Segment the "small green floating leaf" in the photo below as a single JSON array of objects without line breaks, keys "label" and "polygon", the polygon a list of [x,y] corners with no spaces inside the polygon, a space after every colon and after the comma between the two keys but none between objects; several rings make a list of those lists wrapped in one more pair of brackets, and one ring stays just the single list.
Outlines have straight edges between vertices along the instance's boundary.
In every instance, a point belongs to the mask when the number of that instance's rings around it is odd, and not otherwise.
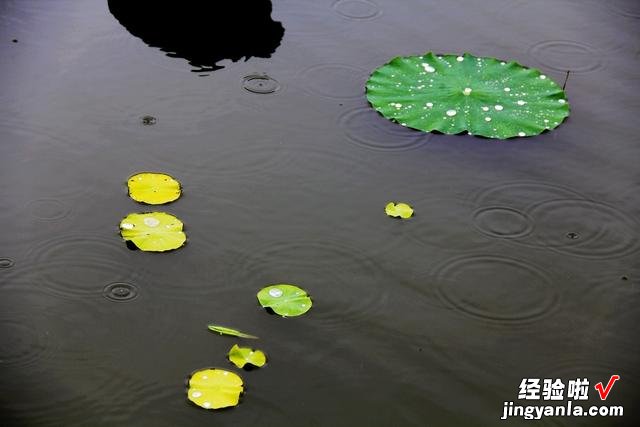
[{"label": "small green floating leaf", "polygon": [[257,339],[258,337],[248,334],[242,332],[238,330],[218,325],[209,324],[208,327],[209,330],[219,333],[221,335],[226,335],[240,337],[240,338]]},{"label": "small green floating leaf", "polygon": [[134,213],[130,214],[123,219],[120,224],[121,235],[125,241],[130,241],[138,248],[143,251],[162,252],[179,248],[186,242],[186,236],[183,231],[183,223],[176,217],[170,214],[159,212],[150,212],[148,213]]},{"label": "small green floating leaf", "polygon": [[388,216],[395,217],[399,217],[404,219],[408,219],[413,215],[413,211],[412,207],[407,204],[403,203],[399,203],[389,202],[385,207],[385,211]]},{"label": "small green floating leaf", "polygon": [[274,312],[284,317],[290,317],[302,315],[308,311],[312,305],[312,300],[304,290],[294,285],[286,284],[277,284],[263,288],[258,292],[257,297],[263,308],[270,308]]},{"label": "small green floating leaf", "polygon": [[181,187],[179,182],[169,175],[162,173],[143,172],[135,174],[129,178],[127,182],[129,195],[135,201],[153,205],[166,204],[179,198],[181,194]]},{"label": "small green floating leaf", "polygon": [[260,350],[255,350],[251,348],[245,347],[239,347],[238,345],[234,345],[229,352],[228,355],[229,360],[239,368],[243,368],[247,363],[256,367],[261,367],[265,365],[266,361],[266,355]]},{"label": "small green floating leaf", "polygon": [[189,386],[187,392],[188,399],[200,407],[207,409],[217,409],[235,406],[238,404],[240,396],[244,391],[242,378],[233,372],[215,368],[196,371],[189,380]]},{"label": "small green floating leaf", "polygon": [[463,55],[437,55],[430,52],[420,56],[397,57],[373,72],[366,84],[367,97],[372,106],[386,118],[407,127],[427,132],[438,131],[447,134],[456,134],[467,131],[471,134],[491,138],[503,139],[536,135],[560,125],[569,114],[570,110],[565,94],[561,87],[537,69],[527,68],[513,61],[507,62],[488,57],[476,57],[467,53]]}]

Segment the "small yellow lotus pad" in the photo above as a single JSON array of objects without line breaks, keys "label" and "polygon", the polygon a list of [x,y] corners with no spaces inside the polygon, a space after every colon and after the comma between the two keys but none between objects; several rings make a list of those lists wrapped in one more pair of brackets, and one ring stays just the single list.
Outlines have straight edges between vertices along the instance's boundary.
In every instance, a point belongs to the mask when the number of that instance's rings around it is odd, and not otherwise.
[{"label": "small yellow lotus pad", "polygon": [[229,352],[228,355],[229,360],[239,368],[243,368],[247,363],[256,367],[261,367],[265,365],[266,361],[266,355],[260,350],[256,350],[246,347],[239,347],[238,345],[234,345]]},{"label": "small yellow lotus pad", "polygon": [[179,182],[169,175],[161,173],[144,172],[135,174],[128,179],[128,189],[130,197],[136,201],[152,205],[157,205],[171,202],[179,198],[181,194],[181,186]]},{"label": "small yellow lotus pad", "polygon": [[412,207],[404,203],[400,203],[396,204],[390,201],[385,207],[385,211],[388,216],[395,217],[399,217],[404,219],[408,219],[413,215],[413,211]]},{"label": "small yellow lotus pad", "polygon": [[244,391],[242,378],[235,373],[219,369],[206,369],[194,372],[189,381],[189,387],[187,391],[188,399],[200,407],[207,409],[217,409],[235,406],[238,404],[240,396]]},{"label": "small yellow lotus pad", "polygon": [[179,248],[185,244],[186,236],[183,230],[183,224],[179,219],[172,215],[161,212],[151,212],[149,213],[134,213],[130,214],[121,221],[120,225],[121,235],[125,241],[130,241],[138,248],[143,251],[162,252]]}]

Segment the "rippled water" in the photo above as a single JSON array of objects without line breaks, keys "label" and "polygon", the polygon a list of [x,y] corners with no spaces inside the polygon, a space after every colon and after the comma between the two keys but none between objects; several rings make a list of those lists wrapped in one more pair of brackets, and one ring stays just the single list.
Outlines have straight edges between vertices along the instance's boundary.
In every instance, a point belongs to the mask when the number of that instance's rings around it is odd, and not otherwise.
[{"label": "rippled water", "polygon": [[[640,319],[640,208],[638,162],[638,1],[492,0],[477,2],[362,0],[276,0],[201,9],[193,1],[171,31],[171,10],[154,9],[155,2],[138,1],[135,13],[123,11],[132,2],[7,0],[0,3],[0,177],[0,219],[6,227],[0,235],[0,426],[198,426],[202,425],[325,426],[483,426],[499,424],[504,401],[516,401],[521,378],[590,378],[592,385],[616,373],[622,376],[606,403],[625,405],[625,418],[546,419],[544,425],[632,425],[639,387],[636,325]],[[395,56],[430,51],[506,57],[540,69],[560,84],[570,70],[566,88],[573,114],[558,130],[525,140],[503,141],[419,133],[391,123],[369,108],[362,89],[370,71]],[[161,209],[181,217],[189,240],[183,249],[162,255],[128,250],[118,235],[118,222],[128,213],[149,210],[126,197],[125,178],[144,169],[172,173],[184,186],[183,198]],[[213,413],[188,405],[184,383],[192,371],[211,366],[230,368],[224,356],[237,340],[213,335],[205,327],[210,321],[260,336],[256,344],[270,356],[266,369],[242,373],[248,391],[237,409]],[[291,320],[269,315],[259,307],[254,295],[262,286],[281,282],[294,283],[310,291],[315,307],[305,316]],[[410,221],[392,221],[382,210],[388,201],[411,202],[416,214]],[[592,387],[588,404],[601,404]]]}]

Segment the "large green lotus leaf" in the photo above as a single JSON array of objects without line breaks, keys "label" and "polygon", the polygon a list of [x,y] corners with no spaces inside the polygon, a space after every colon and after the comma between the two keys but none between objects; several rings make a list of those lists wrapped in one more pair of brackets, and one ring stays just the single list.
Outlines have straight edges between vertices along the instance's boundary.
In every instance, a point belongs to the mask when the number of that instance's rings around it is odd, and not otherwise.
[{"label": "large green lotus leaf", "polygon": [[226,335],[240,337],[240,338],[257,339],[258,337],[245,333],[235,329],[219,325],[209,324],[208,329],[221,335]]},{"label": "large green lotus leaf", "polygon": [[537,135],[546,130],[556,128],[569,114],[570,109],[563,91],[557,84],[538,70],[525,67],[515,62],[505,62],[494,58],[478,57],[468,54],[462,56],[427,53],[421,56],[397,57],[374,71],[367,82],[366,87],[368,100],[377,111],[387,118],[404,126],[423,131],[436,131],[448,134],[467,132],[474,135],[500,139]]},{"label": "large green lotus leaf", "polygon": [[229,360],[239,368],[243,368],[247,363],[256,367],[261,367],[265,365],[266,361],[266,355],[260,350],[255,350],[251,348],[245,347],[239,347],[238,345],[234,345],[229,352],[228,355]]},{"label": "large green lotus leaf", "polygon": [[181,187],[179,182],[169,175],[161,173],[142,172],[134,175],[129,178],[127,184],[130,197],[136,201],[153,205],[165,204],[175,200],[181,196]]},{"label": "large green lotus leaf", "polygon": [[284,317],[298,316],[307,312],[312,307],[312,301],[304,290],[296,286],[288,284],[277,284],[263,288],[258,292],[257,297],[261,305],[265,308],[270,308],[274,312]]},{"label": "large green lotus leaf", "polygon": [[134,213],[130,214],[121,221],[120,226],[121,234],[124,240],[132,242],[136,247],[144,251],[161,252],[179,248],[185,244],[186,236],[183,231],[183,223],[173,215],[161,212],[150,212],[148,213]]},{"label": "large green lotus leaf", "polygon": [[234,406],[238,404],[240,396],[243,392],[243,382],[240,376],[232,372],[220,369],[205,369],[196,372],[192,375],[189,381],[189,387],[187,391],[188,399],[197,405],[206,409],[217,409]]}]

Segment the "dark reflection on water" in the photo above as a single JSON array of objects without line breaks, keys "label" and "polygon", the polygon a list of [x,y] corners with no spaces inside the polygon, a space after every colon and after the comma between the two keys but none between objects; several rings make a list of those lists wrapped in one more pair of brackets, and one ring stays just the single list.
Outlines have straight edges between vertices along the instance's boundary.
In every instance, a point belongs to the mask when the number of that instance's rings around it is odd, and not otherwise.
[{"label": "dark reflection on water", "polygon": [[226,58],[236,62],[243,58],[257,57],[266,58],[270,57],[279,45],[284,33],[282,24],[271,19],[271,0],[236,1],[184,0],[179,3],[147,0],[108,0],[109,9],[116,19],[133,35],[140,38],[150,46],[159,48],[171,57],[185,58],[195,68],[194,72],[211,71],[224,68],[216,63]]}]

